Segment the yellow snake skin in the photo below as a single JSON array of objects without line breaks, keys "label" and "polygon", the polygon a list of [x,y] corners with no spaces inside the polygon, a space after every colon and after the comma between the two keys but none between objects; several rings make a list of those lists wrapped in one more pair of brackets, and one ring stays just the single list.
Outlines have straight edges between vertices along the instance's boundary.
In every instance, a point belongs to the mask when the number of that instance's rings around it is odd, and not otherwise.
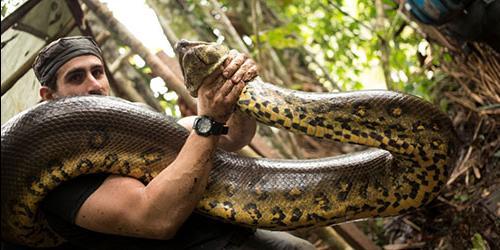
[{"label": "yellow snake skin", "polygon": [[[266,175],[259,176],[259,185],[252,185],[252,192],[246,193],[238,191],[244,183],[235,183],[231,185],[218,187],[222,191],[216,197],[207,194],[200,203],[201,210],[210,215],[248,225],[255,225],[262,228],[286,230],[317,225],[323,225],[376,216],[389,216],[403,213],[426,204],[436,197],[455,163],[458,146],[458,140],[449,118],[430,103],[414,96],[388,91],[363,91],[339,93],[309,93],[284,89],[262,81],[258,78],[247,84],[237,103],[239,109],[254,117],[261,123],[318,138],[364,145],[384,150],[372,150],[347,156],[338,157],[339,162],[325,167],[322,160],[315,160],[311,162],[293,161],[273,169],[276,173],[268,180]],[[222,64],[228,53],[228,48],[218,44],[181,40],[176,47],[186,84],[192,93],[197,91],[202,79]]]},{"label": "yellow snake skin", "polygon": [[[458,140],[449,119],[434,106],[416,97],[388,91],[368,91],[341,93],[307,93],[283,89],[256,79],[248,84],[237,103],[240,109],[266,124],[320,138],[367,145],[375,148],[344,156],[306,160],[278,160],[249,158],[218,150],[214,157],[214,168],[211,172],[207,189],[196,211],[217,219],[249,227],[283,230],[326,225],[358,219],[402,214],[424,205],[437,196],[454,164],[458,148]],[[44,215],[38,208],[48,192],[64,182],[81,175],[102,172],[131,176],[147,183],[173,161],[189,133],[168,117],[117,98],[97,96],[67,98],[42,103],[16,116],[1,127],[1,227],[3,240],[30,246],[43,247],[55,246],[64,241],[48,225]],[[190,90],[195,92],[199,86],[190,83],[189,79],[201,79],[223,61],[228,49],[213,44],[184,42],[177,47],[184,73],[195,74],[186,79]]]}]

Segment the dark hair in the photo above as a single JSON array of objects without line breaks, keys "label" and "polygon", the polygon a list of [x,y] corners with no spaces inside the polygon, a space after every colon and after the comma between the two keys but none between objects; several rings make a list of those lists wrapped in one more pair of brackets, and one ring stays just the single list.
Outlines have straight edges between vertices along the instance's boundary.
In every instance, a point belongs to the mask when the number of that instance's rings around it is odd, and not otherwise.
[{"label": "dark hair", "polygon": [[68,61],[76,57],[84,55],[93,55],[97,57],[102,61],[102,52],[92,37],[88,36],[75,36],[71,37],[63,37],[49,44],[41,50],[36,58],[32,67],[37,78],[42,86],[46,86],[54,90],[57,90],[56,79],[58,69]]}]

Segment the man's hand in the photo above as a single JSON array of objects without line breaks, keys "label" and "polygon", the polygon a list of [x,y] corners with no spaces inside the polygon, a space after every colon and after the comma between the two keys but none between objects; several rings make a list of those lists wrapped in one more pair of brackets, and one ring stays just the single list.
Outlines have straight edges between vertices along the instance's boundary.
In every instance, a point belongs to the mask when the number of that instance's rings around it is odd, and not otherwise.
[{"label": "man's hand", "polygon": [[198,115],[206,115],[214,119],[219,122],[225,123],[233,112],[234,111],[234,107],[245,85],[245,82],[250,80],[257,76],[257,67],[254,61],[250,59],[245,55],[232,50],[224,63],[224,69],[217,70],[203,80],[202,84],[198,91]]},{"label": "man's hand", "polygon": [[221,74],[222,70],[218,70],[204,80],[198,91],[198,115],[206,115],[218,122],[225,123],[229,118],[234,109],[235,104],[239,98],[240,94],[246,84],[242,81],[236,84],[229,80],[224,79]]},{"label": "man's hand", "polygon": [[223,72],[224,77],[227,79],[231,78],[231,80],[235,83],[242,81],[246,82],[251,80],[258,75],[258,70],[257,66],[253,60],[248,58],[246,54],[239,53],[235,50],[230,50],[228,57],[224,63],[225,68]]}]

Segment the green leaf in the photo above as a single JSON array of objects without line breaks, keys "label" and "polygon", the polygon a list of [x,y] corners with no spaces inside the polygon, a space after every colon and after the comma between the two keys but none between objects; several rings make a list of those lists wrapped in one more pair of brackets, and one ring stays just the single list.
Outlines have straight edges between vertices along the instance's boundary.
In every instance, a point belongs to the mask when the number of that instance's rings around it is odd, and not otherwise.
[{"label": "green leaf", "polygon": [[451,62],[452,60],[452,58],[450,54],[449,53],[445,53],[444,55],[443,53],[443,60],[446,62]]},{"label": "green leaf", "polygon": [[[300,31],[297,25],[294,24],[290,24],[285,26],[280,27],[266,31],[260,34],[259,39],[263,42],[267,42],[273,47],[279,49],[290,48],[294,48],[298,47],[302,45],[301,40],[297,35]],[[255,41],[255,36],[251,39]]]},{"label": "green leaf", "polygon": [[448,100],[445,99],[441,99],[439,103],[440,110],[445,111],[449,110],[448,109],[448,106],[449,104]]},{"label": "green leaf", "polygon": [[488,250],[490,249],[487,242],[482,238],[481,234],[477,233],[475,233],[472,238],[472,250]]},{"label": "green leaf", "polygon": [[6,14],[7,12],[7,6],[6,5],[2,5],[1,10],[1,14],[3,18]]},{"label": "green leaf", "polygon": [[362,87],[364,87],[362,83],[358,82],[355,82],[354,86],[353,87],[354,90],[360,90],[364,88]]},{"label": "green leaf", "polygon": [[454,197],[454,199],[460,201],[460,202],[464,202],[468,200],[469,200],[469,196],[466,194],[456,194]]},{"label": "green leaf", "polygon": [[412,84],[408,84],[404,86],[404,92],[409,93],[410,93],[414,92],[415,88]]},{"label": "green leaf", "polygon": [[159,102],[161,107],[165,110],[166,108],[167,110],[168,104],[165,100],[164,100],[160,100]]}]

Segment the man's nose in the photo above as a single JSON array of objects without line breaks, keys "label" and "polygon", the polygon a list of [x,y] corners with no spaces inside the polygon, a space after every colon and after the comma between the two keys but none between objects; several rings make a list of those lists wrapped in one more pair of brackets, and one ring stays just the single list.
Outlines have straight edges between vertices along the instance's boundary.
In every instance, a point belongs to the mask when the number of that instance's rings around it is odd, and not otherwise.
[{"label": "man's nose", "polygon": [[90,73],[89,73],[86,78],[87,93],[90,94],[102,94],[103,84]]}]

